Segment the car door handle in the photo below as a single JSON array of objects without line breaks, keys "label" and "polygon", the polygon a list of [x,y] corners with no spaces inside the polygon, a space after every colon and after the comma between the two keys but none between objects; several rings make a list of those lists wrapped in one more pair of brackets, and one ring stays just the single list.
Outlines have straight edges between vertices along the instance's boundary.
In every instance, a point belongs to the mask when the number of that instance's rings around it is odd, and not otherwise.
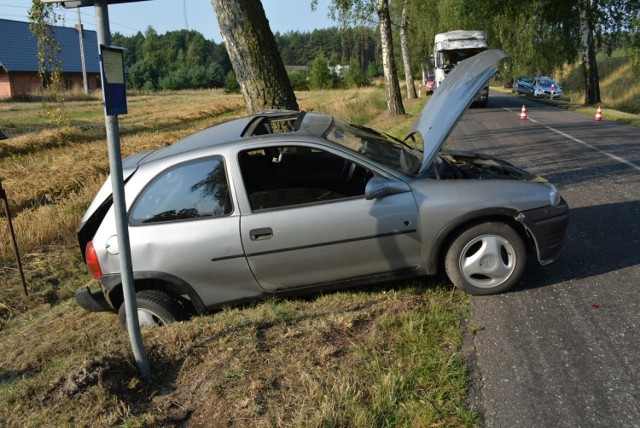
[{"label": "car door handle", "polygon": [[254,229],[249,232],[250,234],[250,238],[252,241],[263,240],[269,239],[273,237],[273,232],[271,228],[267,227],[263,228]]}]

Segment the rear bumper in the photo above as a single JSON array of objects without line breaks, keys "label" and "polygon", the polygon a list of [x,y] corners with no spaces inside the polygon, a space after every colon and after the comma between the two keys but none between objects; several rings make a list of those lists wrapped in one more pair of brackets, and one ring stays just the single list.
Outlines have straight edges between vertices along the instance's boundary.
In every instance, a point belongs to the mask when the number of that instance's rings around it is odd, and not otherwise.
[{"label": "rear bumper", "polygon": [[524,217],[522,221],[530,232],[535,242],[538,259],[541,264],[545,265],[554,261],[558,256],[566,240],[566,233],[568,228],[569,218],[569,209],[567,204],[563,198],[557,207],[549,206],[537,209],[526,211],[522,213]]},{"label": "rear bumper", "polygon": [[75,294],[76,303],[81,307],[86,310],[91,312],[114,311],[105,298],[102,291],[93,292],[92,293],[88,286],[77,290]]}]

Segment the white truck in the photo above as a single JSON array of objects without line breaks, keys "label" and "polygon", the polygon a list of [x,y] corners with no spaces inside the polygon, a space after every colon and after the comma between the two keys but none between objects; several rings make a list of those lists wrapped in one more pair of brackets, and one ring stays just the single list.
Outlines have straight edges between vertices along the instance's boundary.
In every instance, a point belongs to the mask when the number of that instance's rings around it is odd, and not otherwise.
[{"label": "white truck", "polygon": [[[440,85],[450,71],[454,68],[456,64],[467,58],[477,54],[488,49],[486,33],[484,31],[472,30],[456,30],[448,32],[437,34],[434,41],[434,48],[432,65],[435,71],[436,88]],[[488,86],[479,91],[474,101],[478,105],[486,106],[488,102],[488,94],[489,90]]]}]

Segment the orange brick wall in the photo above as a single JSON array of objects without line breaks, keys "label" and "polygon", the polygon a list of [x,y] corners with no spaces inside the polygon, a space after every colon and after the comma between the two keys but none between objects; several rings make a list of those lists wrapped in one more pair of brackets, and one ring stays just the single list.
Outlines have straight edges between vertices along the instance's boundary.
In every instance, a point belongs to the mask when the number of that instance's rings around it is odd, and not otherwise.
[{"label": "orange brick wall", "polygon": [[5,70],[0,69],[0,98],[6,98],[11,96],[11,88],[8,74],[4,71]]},{"label": "orange brick wall", "polygon": [[[0,97],[5,98],[17,95],[37,94],[40,89],[40,79],[37,73],[7,73],[0,68]],[[93,91],[97,89],[99,76],[98,74],[88,74],[87,78],[89,91]],[[82,91],[82,74],[71,74],[71,88],[77,88]]]},{"label": "orange brick wall", "polygon": [[38,93],[40,86],[40,79],[37,73],[10,73],[9,77],[11,85],[11,96],[16,95],[21,95],[34,94]]}]

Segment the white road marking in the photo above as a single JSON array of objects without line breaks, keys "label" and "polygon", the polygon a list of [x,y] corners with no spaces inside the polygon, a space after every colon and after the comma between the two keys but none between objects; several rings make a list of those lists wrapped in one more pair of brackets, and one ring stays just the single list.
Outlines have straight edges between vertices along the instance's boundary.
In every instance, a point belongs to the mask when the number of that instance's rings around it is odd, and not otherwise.
[{"label": "white road marking", "polygon": [[[549,126],[543,125],[542,126],[549,130],[580,144],[590,148],[607,156],[630,167],[640,171],[640,166],[623,158],[598,148],[584,141],[563,132]],[[537,120],[527,117],[527,121],[528,120],[534,123],[539,123]],[[512,112],[513,110],[506,107],[501,107],[507,111]]]}]

